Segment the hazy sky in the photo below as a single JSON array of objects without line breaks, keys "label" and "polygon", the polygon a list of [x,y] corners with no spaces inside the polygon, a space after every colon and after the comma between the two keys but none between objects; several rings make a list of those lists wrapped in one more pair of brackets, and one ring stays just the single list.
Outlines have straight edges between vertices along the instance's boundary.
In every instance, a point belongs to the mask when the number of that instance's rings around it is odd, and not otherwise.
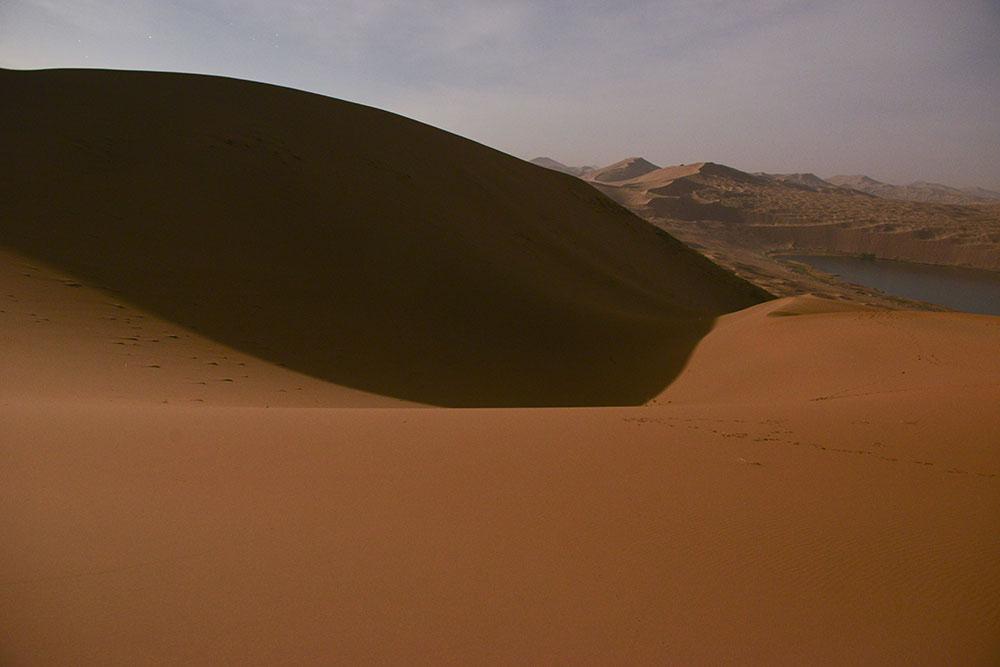
[{"label": "hazy sky", "polygon": [[100,67],[204,72],[277,83],[377,106],[433,124],[525,158],[544,154],[570,164],[605,163],[640,154],[659,164],[712,160],[748,170],[863,173],[892,182],[927,180],[1000,189],[1000,0],[738,0],[481,2],[477,0],[0,0],[0,66],[13,68]]}]

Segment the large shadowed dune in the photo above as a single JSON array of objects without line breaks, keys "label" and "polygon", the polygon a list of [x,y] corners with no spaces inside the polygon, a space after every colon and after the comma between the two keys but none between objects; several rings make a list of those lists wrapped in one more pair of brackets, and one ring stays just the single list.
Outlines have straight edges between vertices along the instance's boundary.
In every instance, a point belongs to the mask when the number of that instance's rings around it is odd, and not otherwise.
[{"label": "large shadowed dune", "polygon": [[717,315],[758,303],[769,295],[731,275],[581,182],[414,121],[375,109],[279,87],[207,76],[113,71],[54,70],[33,72],[0,71],[0,193],[0,242],[18,253],[39,258],[150,311],[243,351],[338,384],[424,403],[453,406],[637,404],[655,395],[674,378]]}]

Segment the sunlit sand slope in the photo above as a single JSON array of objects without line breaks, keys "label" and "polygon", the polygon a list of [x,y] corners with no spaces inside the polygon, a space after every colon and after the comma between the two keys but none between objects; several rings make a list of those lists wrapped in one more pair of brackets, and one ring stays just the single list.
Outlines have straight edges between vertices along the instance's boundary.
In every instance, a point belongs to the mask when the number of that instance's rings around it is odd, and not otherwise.
[{"label": "sunlit sand slope", "polygon": [[1000,654],[1000,415],[1000,318],[924,313],[887,315],[813,301],[787,300],[726,316],[695,350],[689,366],[653,406],[629,408],[462,410],[412,409],[289,409],[201,404],[41,402],[0,404],[0,605],[5,631],[0,654],[12,664],[400,662],[590,662],[810,664],[995,664]]}]

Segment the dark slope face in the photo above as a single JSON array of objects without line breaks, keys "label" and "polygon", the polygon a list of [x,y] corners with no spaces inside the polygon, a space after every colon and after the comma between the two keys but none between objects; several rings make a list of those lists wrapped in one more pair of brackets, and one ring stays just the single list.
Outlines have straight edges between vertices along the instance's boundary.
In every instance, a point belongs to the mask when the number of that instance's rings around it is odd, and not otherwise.
[{"label": "dark slope face", "polygon": [[671,381],[715,315],[757,303],[768,295],[729,274],[581,183],[543,170],[473,142],[385,112],[289,89],[213,77],[156,73],[57,70],[40,72],[0,72],[0,142],[6,153],[0,172],[0,243],[71,272],[130,301],[234,347],[333,382],[406,399],[444,405],[542,405],[642,403]]}]

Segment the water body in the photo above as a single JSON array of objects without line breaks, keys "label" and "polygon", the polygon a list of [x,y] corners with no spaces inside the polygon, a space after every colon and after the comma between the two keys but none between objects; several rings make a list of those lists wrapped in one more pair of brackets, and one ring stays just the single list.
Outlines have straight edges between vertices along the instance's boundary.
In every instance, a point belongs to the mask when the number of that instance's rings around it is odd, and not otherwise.
[{"label": "water body", "polygon": [[895,296],[937,304],[954,310],[983,314],[1000,315],[1000,272],[930,265],[906,262],[837,256],[791,256],[790,259],[837,276],[848,282],[864,285]]}]

